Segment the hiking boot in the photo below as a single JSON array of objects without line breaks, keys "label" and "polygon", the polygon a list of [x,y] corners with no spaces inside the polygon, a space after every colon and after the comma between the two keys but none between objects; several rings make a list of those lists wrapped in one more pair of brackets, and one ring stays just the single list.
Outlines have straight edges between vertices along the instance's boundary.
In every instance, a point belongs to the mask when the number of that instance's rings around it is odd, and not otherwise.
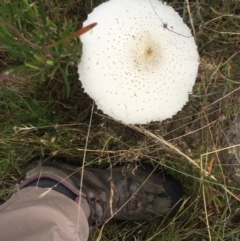
[{"label": "hiking boot", "polygon": [[21,175],[21,182],[15,190],[30,186],[38,186],[44,188],[51,188],[56,191],[60,192],[78,203],[81,199],[80,205],[83,209],[89,222],[89,226],[101,225],[112,218],[120,220],[150,221],[154,218],[159,217],[163,217],[174,214],[178,209],[181,204],[182,195],[182,191],[180,186],[170,175],[158,174],[154,172],[153,168],[147,165],[141,165],[131,164],[119,167],[114,167],[107,169],[96,169],[85,167],[83,172],[82,181],[82,185],[80,185],[82,172],[81,168],[65,164],[63,159],[57,158],[51,158],[49,159],[32,161],[23,171]]}]

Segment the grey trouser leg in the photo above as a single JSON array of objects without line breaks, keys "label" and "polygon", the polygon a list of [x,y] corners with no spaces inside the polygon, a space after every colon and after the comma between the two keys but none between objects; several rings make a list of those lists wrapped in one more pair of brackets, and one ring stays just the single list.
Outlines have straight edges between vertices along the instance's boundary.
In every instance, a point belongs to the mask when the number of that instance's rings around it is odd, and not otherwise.
[{"label": "grey trouser leg", "polygon": [[35,187],[27,187],[14,194],[7,202],[0,206],[0,239],[4,241],[10,240],[13,241],[41,241],[45,240],[54,241],[87,241],[89,233],[89,228],[86,216],[82,208],[74,201],[62,194],[52,190]]}]

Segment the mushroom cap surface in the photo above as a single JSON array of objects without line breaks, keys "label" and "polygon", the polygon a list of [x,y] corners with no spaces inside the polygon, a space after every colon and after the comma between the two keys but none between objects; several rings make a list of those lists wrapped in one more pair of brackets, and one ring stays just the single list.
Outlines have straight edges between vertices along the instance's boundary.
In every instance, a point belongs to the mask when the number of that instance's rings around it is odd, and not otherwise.
[{"label": "mushroom cap surface", "polygon": [[94,22],[98,22],[97,26],[82,36],[81,40],[83,44],[81,61],[78,67],[81,82],[85,91],[95,102],[98,107],[106,114],[116,119],[129,124],[144,124],[154,121],[160,121],[170,118],[180,110],[188,100],[189,91],[191,92],[198,72],[199,58],[196,44],[190,30],[179,15],[172,7],[168,6],[157,0],[110,0],[94,9],[92,13],[88,15],[88,19],[84,22],[84,26]]}]

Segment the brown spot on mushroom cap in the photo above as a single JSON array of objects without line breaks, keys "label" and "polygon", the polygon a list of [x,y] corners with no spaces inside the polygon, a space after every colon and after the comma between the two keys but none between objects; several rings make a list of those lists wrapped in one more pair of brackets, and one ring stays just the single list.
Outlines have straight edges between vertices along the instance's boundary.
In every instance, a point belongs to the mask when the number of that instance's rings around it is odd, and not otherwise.
[{"label": "brown spot on mushroom cap", "polygon": [[[173,116],[178,111],[179,111],[188,100],[188,93],[192,90],[198,70],[198,55],[196,45],[189,29],[183,22],[180,16],[170,7],[163,4],[157,0],[151,0],[152,6],[148,0],[112,0],[102,4],[91,13],[84,25],[94,22],[98,23],[97,27],[92,30],[81,37],[83,44],[83,52],[81,62],[79,68],[80,79],[86,91],[95,101],[97,105],[104,113],[124,122],[134,124],[143,124],[152,121],[160,121]],[[163,23],[167,23],[167,26],[171,26],[177,34],[163,27]]]},{"label": "brown spot on mushroom cap", "polygon": [[150,47],[147,47],[145,51],[143,52],[145,52],[145,56],[147,59],[151,57],[153,55],[153,51],[152,47],[148,46]]}]

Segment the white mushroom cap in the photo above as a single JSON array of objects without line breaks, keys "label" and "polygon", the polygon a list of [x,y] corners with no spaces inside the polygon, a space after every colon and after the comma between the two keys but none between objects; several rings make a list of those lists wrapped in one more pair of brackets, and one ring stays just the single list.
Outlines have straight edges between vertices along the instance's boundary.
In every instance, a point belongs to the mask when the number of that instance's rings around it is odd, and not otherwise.
[{"label": "white mushroom cap", "polygon": [[84,23],[84,26],[94,22],[99,23],[96,27],[82,36],[81,39],[83,45],[81,62],[79,66],[80,79],[85,90],[89,95],[95,101],[97,106],[106,114],[118,120],[131,124],[144,124],[153,121],[161,121],[171,117],[179,111],[185,104],[188,100],[188,95],[194,85],[199,65],[198,61],[199,57],[194,39],[191,34],[190,30],[179,15],[172,7],[165,5],[157,0],[112,0],[102,4],[93,10]]}]

